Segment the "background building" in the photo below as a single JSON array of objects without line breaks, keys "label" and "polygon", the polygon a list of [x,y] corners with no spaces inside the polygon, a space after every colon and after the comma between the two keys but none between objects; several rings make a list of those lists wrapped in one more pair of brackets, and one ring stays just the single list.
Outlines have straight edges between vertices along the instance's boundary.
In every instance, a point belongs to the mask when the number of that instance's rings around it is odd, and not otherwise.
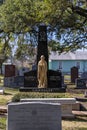
[{"label": "background building", "polygon": [[51,52],[50,56],[49,57],[49,69],[58,70],[59,69],[64,73],[70,73],[72,67],[76,66],[77,68],[78,66],[79,72],[79,73],[86,72],[87,70],[87,51],[78,51],[74,52],[67,52],[69,53],[63,52],[62,54],[58,54],[58,52]]}]

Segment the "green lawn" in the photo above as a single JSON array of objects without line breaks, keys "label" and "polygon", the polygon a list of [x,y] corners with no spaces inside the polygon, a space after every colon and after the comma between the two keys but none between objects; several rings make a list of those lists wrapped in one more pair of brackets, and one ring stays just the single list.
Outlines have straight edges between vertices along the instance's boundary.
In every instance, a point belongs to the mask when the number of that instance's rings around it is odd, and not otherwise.
[{"label": "green lawn", "polygon": [[4,88],[4,94],[2,95],[0,95],[0,105],[6,105],[10,100],[11,102],[12,97],[17,93],[18,93],[18,89],[6,88]]},{"label": "green lawn", "polygon": [[3,86],[4,78],[4,76],[0,75],[0,86]]},{"label": "green lawn", "polygon": [[6,117],[0,117],[0,130],[6,130]]}]

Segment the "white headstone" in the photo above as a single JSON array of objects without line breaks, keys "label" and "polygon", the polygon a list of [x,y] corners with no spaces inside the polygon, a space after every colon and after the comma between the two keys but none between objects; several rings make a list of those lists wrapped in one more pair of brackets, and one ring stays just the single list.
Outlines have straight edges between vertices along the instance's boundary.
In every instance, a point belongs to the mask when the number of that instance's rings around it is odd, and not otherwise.
[{"label": "white headstone", "polygon": [[65,118],[74,118],[75,117],[73,113],[72,112],[72,105],[76,103],[76,99],[74,98],[28,98],[26,99],[27,98],[19,100],[22,102],[38,102],[51,103],[57,103],[61,104],[61,116]]},{"label": "white headstone", "polygon": [[85,91],[84,96],[85,97],[87,97],[87,91]]},{"label": "white headstone", "polygon": [[2,88],[0,88],[0,94],[3,95],[4,93],[4,89]]},{"label": "white headstone", "polygon": [[7,126],[7,130],[62,130],[61,125],[61,108],[60,104],[45,103],[39,102],[38,103],[34,102],[33,103],[31,102],[25,103],[27,102],[23,103],[25,102],[21,103],[12,103],[8,105],[8,117]]}]

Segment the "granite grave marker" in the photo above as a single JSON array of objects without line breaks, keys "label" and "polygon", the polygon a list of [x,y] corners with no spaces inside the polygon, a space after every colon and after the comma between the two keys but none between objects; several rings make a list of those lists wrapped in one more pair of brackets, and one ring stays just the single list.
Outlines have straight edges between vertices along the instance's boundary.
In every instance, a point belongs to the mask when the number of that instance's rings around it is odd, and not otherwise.
[{"label": "granite grave marker", "polygon": [[52,103],[47,103],[37,102],[39,103],[33,102],[34,103],[27,102],[29,103],[25,102],[26,103],[22,102],[24,103],[12,103],[8,105],[8,113],[7,126],[7,130],[62,130],[61,125],[61,108],[60,104]]},{"label": "granite grave marker", "polygon": [[78,68],[74,66],[74,67],[71,68],[71,82],[74,83],[75,83],[76,78],[78,78]]},{"label": "granite grave marker", "polygon": [[15,76],[15,65],[5,65],[5,77],[10,77]]},{"label": "granite grave marker", "polygon": [[76,88],[83,88],[81,89],[87,88],[87,77],[86,79],[84,78],[77,78],[76,81]]}]

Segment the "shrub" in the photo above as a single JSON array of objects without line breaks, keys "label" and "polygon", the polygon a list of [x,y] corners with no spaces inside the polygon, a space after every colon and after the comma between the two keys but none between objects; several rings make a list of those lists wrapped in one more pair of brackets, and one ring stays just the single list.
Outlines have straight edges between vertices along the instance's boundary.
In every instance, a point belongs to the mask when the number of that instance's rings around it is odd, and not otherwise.
[{"label": "shrub", "polygon": [[37,92],[21,92],[16,94],[15,94],[12,99],[12,102],[19,102],[21,98],[62,98],[66,97],[64,93],[45,93],[39,92],[41,93]]},{"label": "shrub", "polygon": [[19,102],[20,100],[20,93],[16,94],[12,97],[12,102]]}]

